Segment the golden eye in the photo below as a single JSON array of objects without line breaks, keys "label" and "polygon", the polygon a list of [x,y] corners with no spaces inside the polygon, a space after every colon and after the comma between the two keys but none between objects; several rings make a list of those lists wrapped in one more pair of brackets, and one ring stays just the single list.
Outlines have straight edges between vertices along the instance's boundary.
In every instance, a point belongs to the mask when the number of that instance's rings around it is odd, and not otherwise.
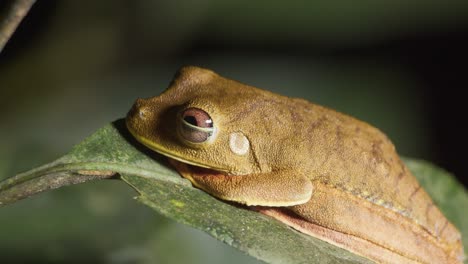
[{"label": "golden eye", "polygon": [[179,126],[179,134],[185,139],[192,143],[202,143],[207,141],[214,135],[215,129],[213,122],[210,116],[204,111],[198,108],[192,108],[194,107],[183,110],[180,115]]}]

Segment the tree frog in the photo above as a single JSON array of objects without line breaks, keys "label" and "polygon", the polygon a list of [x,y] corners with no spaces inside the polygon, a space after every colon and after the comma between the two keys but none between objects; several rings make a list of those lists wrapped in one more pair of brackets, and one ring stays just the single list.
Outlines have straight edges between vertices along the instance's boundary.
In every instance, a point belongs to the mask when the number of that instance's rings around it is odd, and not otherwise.
[{"label": "tree frog", "polygon": [[191,181],[194,186],[222,200],[237,202],[269,216],[273,217],[299,231],[318,238],[380,263],[462,263],[463,253],[460,233],[444,216],[400,159],[393,144],[382,132],[366,123],[346,115],[301,99],[286,97],[225,78],[210,70],[189,66],[179,70],[167,90],[157,97],[137,100],[126,117],[126,124],[133,137],[149,148],[168,157],[171,163],[181,175]]}]

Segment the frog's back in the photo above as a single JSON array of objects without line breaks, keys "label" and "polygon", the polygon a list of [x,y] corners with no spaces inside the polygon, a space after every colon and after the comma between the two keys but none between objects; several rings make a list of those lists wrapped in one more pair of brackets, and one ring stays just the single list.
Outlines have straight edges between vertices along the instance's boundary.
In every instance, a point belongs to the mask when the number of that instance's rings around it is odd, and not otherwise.
[{"label": "frog's back", "polygon": [[394,215],[405,222],[416,230],[420,229],[429,240],[441,247],[450,254],[462,256],[461,237],[456,228],[451,224],[434,204],[431,199],[400,159],[394,146],[386,136],[377,129],[365,123],[348,116],[326,108],[312,104],[304,100],[298,99],[293,99],[299,116],[307,120],[301,131],[296,132],[307,139],[308,157],[303,162],[307,163],[311,180],[326,189],[333,189],[357,201],[362,200],[375,208],[374,213],[384,212],[384,214]]}]

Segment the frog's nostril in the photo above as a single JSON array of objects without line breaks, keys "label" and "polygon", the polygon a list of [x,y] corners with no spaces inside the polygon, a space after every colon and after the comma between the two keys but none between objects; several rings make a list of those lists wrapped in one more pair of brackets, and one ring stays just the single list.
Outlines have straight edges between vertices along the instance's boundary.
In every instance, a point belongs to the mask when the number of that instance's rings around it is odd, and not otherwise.
[{"label": "frog's nostril", "polygon": [[147,116],[147,110],[144,108],[140,108],[138,111],[138,115],[140,119],[145,119]]},{"label": "frog's nostril", "polygon": [[129,117],[134,118],[140,119],[144,119],[148,117],[149,110],[147,106],[145,106],[145,100],[143,99],[137,99],[128,114]]}]

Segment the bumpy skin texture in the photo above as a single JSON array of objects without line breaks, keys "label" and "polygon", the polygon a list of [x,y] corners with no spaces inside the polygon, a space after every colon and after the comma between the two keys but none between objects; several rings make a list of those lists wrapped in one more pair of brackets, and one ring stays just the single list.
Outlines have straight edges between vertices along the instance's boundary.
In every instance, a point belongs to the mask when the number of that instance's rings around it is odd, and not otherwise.
[{"label": "bumpy skin texture", "polygon": [[[303,232],[323,239],[379,262],[408,263],[461,263],[463,255],[460,233],[442,214],[399,158],[393,145],[384,134],[374,127],[348,116],[301,99],[289,98],[224,78],[211,71],[195,67],[184,67],[179,71],[168,89],[159,96],[137,101],[127,116],[127,125],[132,134],[141,142],[152,149],[173,159],[173,163],[179,172],[196,186],[221,199],[257,206],[257,210],[274,217]],[[187,143],[177,132],[178,112],[191,107],[202,109],[210,115],[216,128],[216,135],[212,141],[200,144]],[[238,155],[229,148],[229,136],[233,133],[240,133],[248,139],[251,149],[244,155]]]}]

